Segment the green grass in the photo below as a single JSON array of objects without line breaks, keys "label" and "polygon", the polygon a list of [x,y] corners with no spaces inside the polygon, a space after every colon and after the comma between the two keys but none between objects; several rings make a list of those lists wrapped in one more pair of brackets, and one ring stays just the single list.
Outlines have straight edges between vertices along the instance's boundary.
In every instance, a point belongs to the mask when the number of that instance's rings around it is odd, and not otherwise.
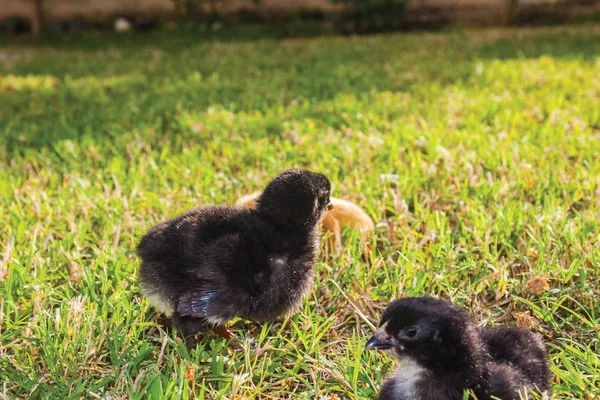
[{"label": "green grass", "polygon": [[[580,27],[384,35],[355,38],[332,37],[308,39],[212,40],[183,33],[157,33],[148,37],[104,35],[52,42],[4,41],[0,57],[0,398],[265,398],[334,399],[373,398],[393,363],[387,356],[362,351],[385,305],[398,296],[432,294],[465,306],[482,324],[514,324],[516,312],[529,312],[550,347],[555,399],[590,399],[600,395],[600,271],[600,30],[594,24]],[[347,231],[341,252],[322,251],[318,259],[316,285],[299,311],[287,320],[261,325],[237,320],[231,329],[254,345],[246,353],[232,353],[219,338],[209,336],[189,353],[140,295],[136,277],[139,262],[133,250],[142,234],[152,225],[200,204],[234,202],[238,196],[261,188],[279,170],[298,165],[325,173],[333,182],[335,196],[357,201],[379,224],[370,240],[374,250],[365,258],[357,235]],[[535,294],[527,284],[533,276],[548,279],[549,289]]]}]

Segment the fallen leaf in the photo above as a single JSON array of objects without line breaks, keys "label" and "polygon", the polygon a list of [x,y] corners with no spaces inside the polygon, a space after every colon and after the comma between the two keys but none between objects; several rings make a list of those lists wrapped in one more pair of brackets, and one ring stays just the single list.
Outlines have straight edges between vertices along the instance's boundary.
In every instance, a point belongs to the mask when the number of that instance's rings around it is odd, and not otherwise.
[{"label": "fallen leaf", "polygon": [[189,365],[186,371],[186,379],[191,382],[194,382],[195,376],[195,369],[193,365]]},{"label": "fallen leaf", "polygon": [[527,312],[518,312],[514,313],[514,317],[516,321],[516,326],[519,328],[529,330],[534,328],[537,326],[537,322],[535,318],[534,317],[530,315],[529,311],[525,311]]},{"label": "fallen leaf", "polygon": [[526,287],[527,290],[535,294],[540,294],[545,292],[550,289],[549,283],[549,279],[544,277],[538,276],[534,276],[527,282]]},{"label": "fallen leaf", "polygon": [[69,265],[69,276],[70,274],[69,280],[74,283],[78,283],[81,279],[82,273],[82,266],[79,264],[73,261],[71,261]]}]

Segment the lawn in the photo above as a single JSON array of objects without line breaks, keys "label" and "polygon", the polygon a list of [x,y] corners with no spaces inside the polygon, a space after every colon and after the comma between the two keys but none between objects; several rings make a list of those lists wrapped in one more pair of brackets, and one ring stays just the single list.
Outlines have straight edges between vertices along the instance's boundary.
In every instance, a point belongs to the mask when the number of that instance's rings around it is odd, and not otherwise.
[{"label": "lawn", "polygon": [[[393,363],[387,356],[362,350],[385,306],[396,297],[429,294],[463,304],[480,324],[529,324],[544,337],[550,348],[555,399],[591,399],[600,396],[600,213],[600,30],[596,24],[577,27],[462,31],[300,39],[218,39],[182,32],[117,36],[109,34],[35,42],[27,39],[2,40],[0,53],[0,398],[91,398],[373,399]],[[295,165],[325,173],[333,183],[335,196],[358,202],[379,226],[369,238],[372,251],[365,256],[358,234],[346,230],[340,252],[323,247],[317,262],[317,283],[299,311],[288,319],[268,324],[234,321],[231,330],[249,344],[247,352],[233,353],[219,337],[207,336],[189,353],[164,320],[138,293],[136,243],[149,226],[201,204],[234,202],[239,196],[262,188],[275,173]]]}]

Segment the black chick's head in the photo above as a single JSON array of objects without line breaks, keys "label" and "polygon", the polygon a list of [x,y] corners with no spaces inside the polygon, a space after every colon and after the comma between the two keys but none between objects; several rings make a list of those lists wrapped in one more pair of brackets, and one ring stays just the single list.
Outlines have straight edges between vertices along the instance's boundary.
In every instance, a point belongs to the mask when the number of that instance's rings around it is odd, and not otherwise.
[{"label": "black chick's head", "polygon": [[324,175],[301,169],[289,169],[278,174],[267,186],[258,200],[257,211],[279,225],[288,228],[295,227],[309,229],[313,228],[327,210],[332,208],[330,198],[331,186],[329,181]]},{"label": "black chick's head", "polygon": [[426,368],[435,369],[448,367],[452,368],[469,361],[477,336],[475,327],[464,310],[447,302],[429,297],[402,298],[391,303],[385,311],[381,319],[379,328],[371,339],[366,343],[366,350],[387,350],[392,355],[401,360],[405,359],[413,361]]}]

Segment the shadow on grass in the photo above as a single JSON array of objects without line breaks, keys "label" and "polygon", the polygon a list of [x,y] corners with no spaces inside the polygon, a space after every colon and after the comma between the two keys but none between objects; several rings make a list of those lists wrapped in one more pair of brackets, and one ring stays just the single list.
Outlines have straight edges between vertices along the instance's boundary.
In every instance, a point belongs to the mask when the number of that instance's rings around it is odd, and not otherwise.
[{"label": "shadow on grass", "polygon": [[[159,49],[166,52],[179,52],[203,44],[219,42],[228,43],[240,43],[288,39],[300,41],[313,38],[338,36],[335,32],[318,22],[300,23],[242,24],[227,25],[217,29],[209,24],[195,24],[189,28],[179,28],[173,31],[163,30],[141,33],[132,32],[120,33],[109,31],[87,31],[77,34],[63,34],[49,33],[40,38],[0,36],[0,47],[33,48],[50,48],[69,51],[76,50],[101,51],[111,48],[134,52],[145,49]],[[492,38],[482,45],[471,50],[482,58],[505,58],[546,56],[558,58],[577,56],[593,58],[600,54],[600,31],[597,24],[575,25],[514,28],[498,35],[496,41]],[[419,36],[427,31],[410,31],[393,33],[364,35],[361,37],[384,36]],[[446,34],[465,34],[460,28],[445,29]],[[486,37],[485,30],[470,30],[467,35],[473,37],[482,33]]]},{"label": "shadow on grass", "polygon": [[[557,59],[592,61],[600,55],[600,31],[594,28],[522,29],[503,31],[452,31],[441,34],[393,34],[354,38],[333,37],[314,40],[299,39],[280,41],[262,40],[272,28],[261,26],[254,31],[245,29],[211,33],[157,32],[148,35],[107,33],[89,36],[17,41],[17,50],[12,43],[5,51],[32,53],[31,59],[3,69],[4,78],[0,74],[0,130],[9,156],[30,149],[52,147],[56,141],[91,139],[118,143],[121,136],[129,131],[152,132],[157,136],[181,135],[179,116],[182,112],[202,113],[212,106],[236,112],[265,114],[265,135],[280,136],[283,132],[287,108],[302,101],[310,104],[309,109],[300,112],[297,118],[319,118],[318,105],[342,95],[366,96],[373,91],[411,92],[415,86],[442,87],[464,83],[473,78],[475,62],[498,59],[503,60],[537,58],[543,56]],[[340,122],[323,116],[330,127]],[[237,45],[231,41],[248,41]]]},{"label": "shadow on grass", "polygon": [[600,56],[600,30],[595,26],[590,26],[590,31],[583,35],[579,34],[568,29],[554,32],[549,28],[539,28],[541,33],[536,33],[534,29],[526,28],[527,34],[520,35],[519,30],[515,30],[515,37],[501,37],[481,44],[472,48],[472,56],[481,59],[513,59],[547,57],[559,59],[581,59],[589,61]]},{"label": "shadow on grass", "polygon": [[278,40],[288,38],[310,38],[314,37],[332,35],[332,32],[321,24],[308,22],[308,23],[240,24],[223,25],[195,23],[189,27],[184,23],[174,30],[160,29],[148,32],[129,32],[119,33],[109,30],[91,30],[73,34],[64,34],[49,32],[38,38],[24,36],[20,37],[0,36],[0,47],[10,46],[27,47],[51,47],[56,49],[85,50],[93,51],[106,49],[107,46],[134,51],[145,47],[159,48],[165,51],[180,51],[203,43],[219,41],[233,43],[266,40]]}]

